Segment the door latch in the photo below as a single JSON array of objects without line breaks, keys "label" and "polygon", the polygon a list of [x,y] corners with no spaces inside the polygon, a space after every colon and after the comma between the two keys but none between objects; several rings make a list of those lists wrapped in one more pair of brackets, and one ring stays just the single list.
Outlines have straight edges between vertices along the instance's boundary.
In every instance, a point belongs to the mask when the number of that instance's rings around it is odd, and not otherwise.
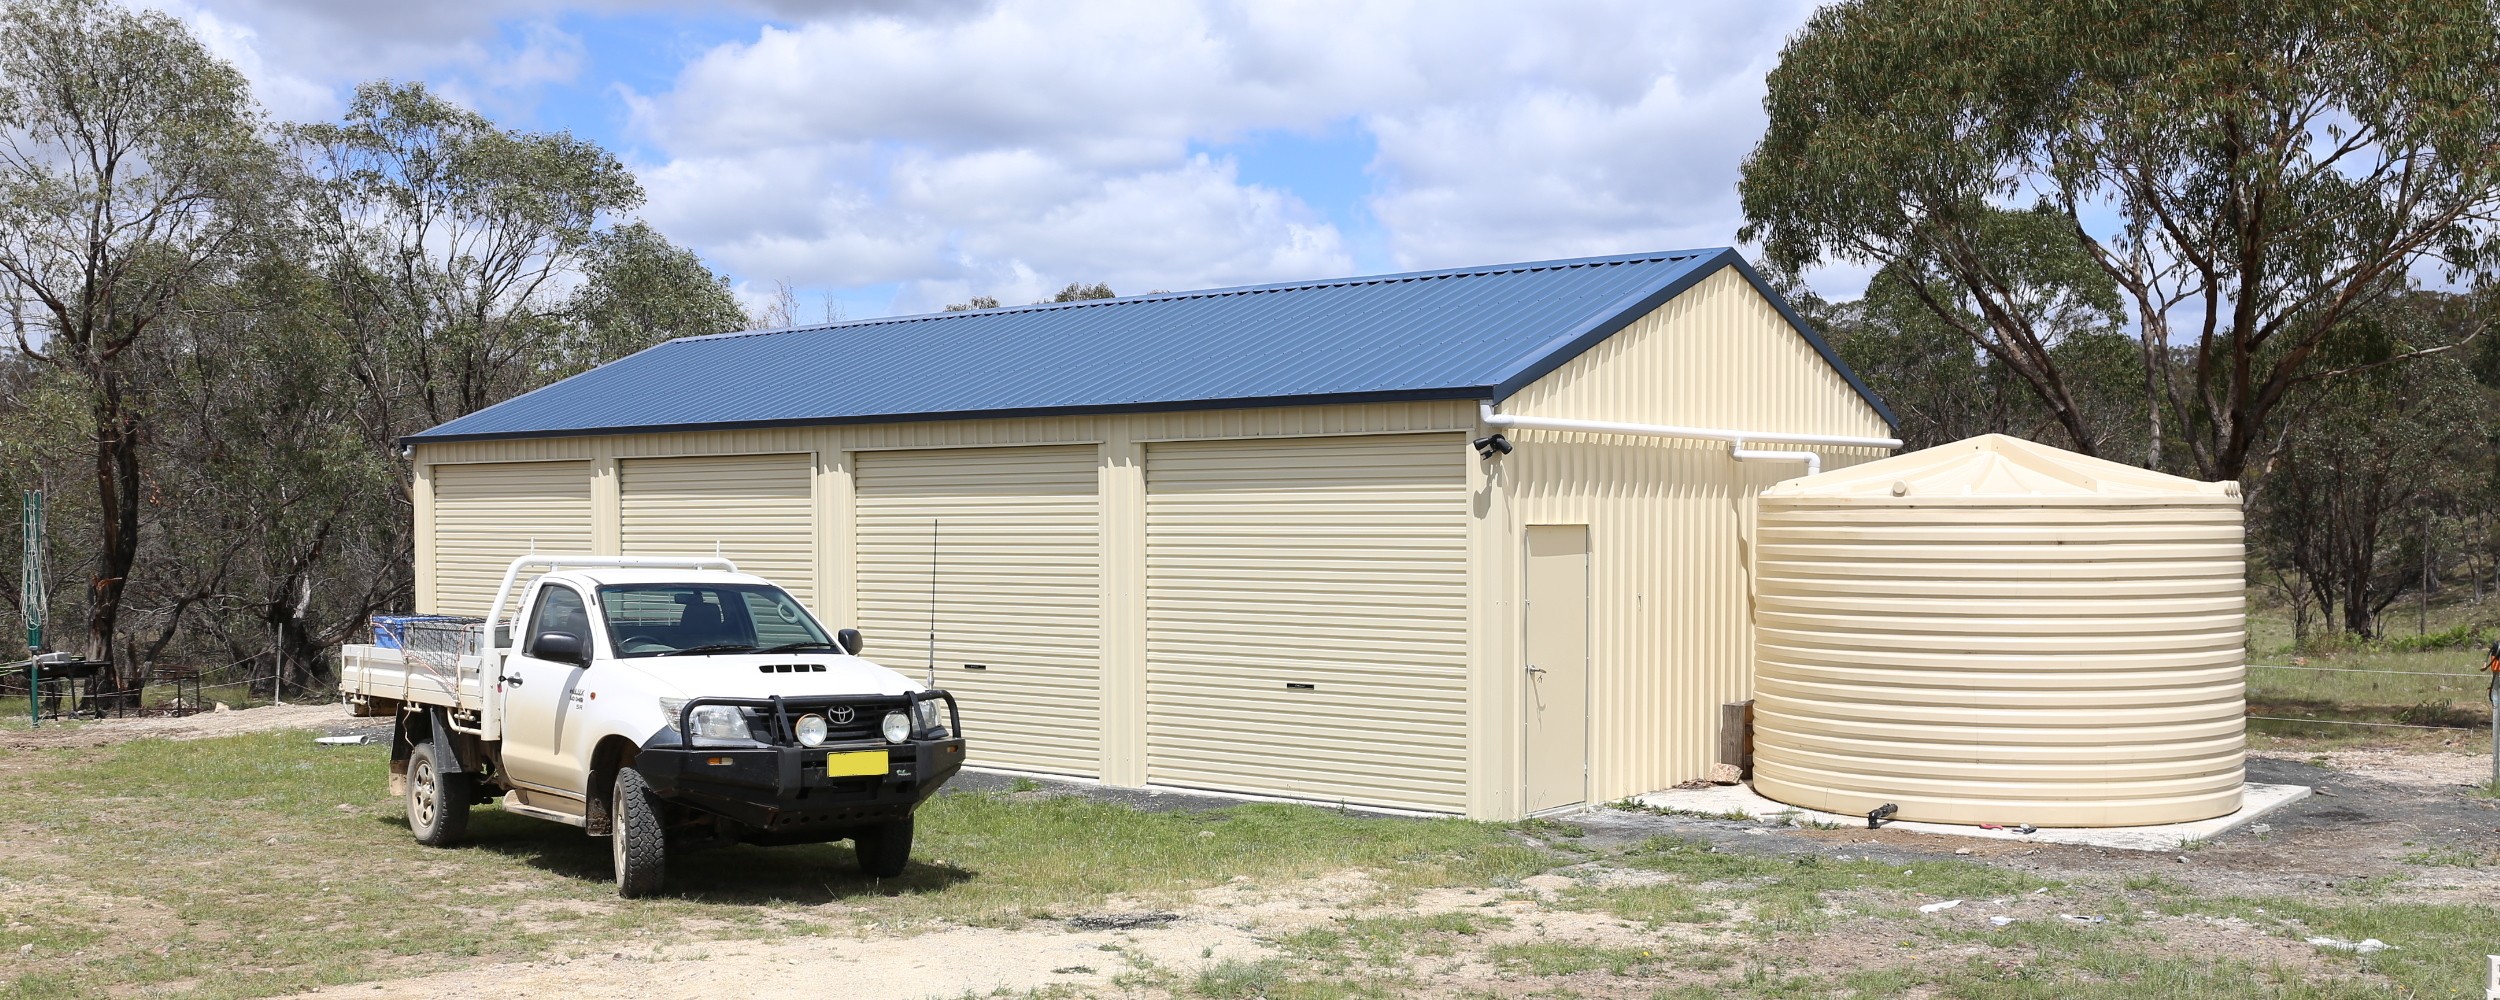
[{"label": "door latch", "polygon": [[498,682],[514,687],[523,686],[523,678],[518,675],[498,677]]},{"label": "door latch", "polygon": [[1545,668],[1532,664],[1528,664],[1525,668],[1526,672],[1532,675],[1541,675],[1547,672]]}]

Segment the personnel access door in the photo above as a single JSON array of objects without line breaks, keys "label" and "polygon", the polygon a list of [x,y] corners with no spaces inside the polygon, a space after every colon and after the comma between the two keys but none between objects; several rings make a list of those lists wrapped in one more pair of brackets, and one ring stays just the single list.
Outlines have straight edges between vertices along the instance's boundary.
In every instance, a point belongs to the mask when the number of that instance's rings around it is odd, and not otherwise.
[{"label": "personnel access door", "polygon": [[1531,525],[1526,528],[1526,681],[1525,686],[1526,808],[1531,813],[1587,802],[1588,764],[1589,539],[1586,525]]}]

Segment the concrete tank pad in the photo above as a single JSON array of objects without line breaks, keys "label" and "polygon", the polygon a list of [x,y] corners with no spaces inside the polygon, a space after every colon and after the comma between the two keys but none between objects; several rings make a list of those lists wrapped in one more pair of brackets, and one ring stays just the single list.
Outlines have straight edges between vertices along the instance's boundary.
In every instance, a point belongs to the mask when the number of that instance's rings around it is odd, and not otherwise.
[{"label": "concrete tank pad", "polygon": [[[2098,828],[2042,828],[2031,834],[1967,825],[1908,821],[1885,822],[1881,828],[1964,837],[2149,851],[2170,851],[2199,843],[2251,823],[2269,813],[2312,794],[2310,786],[2249,783],[2245,787],[2242,808],[2234,813],[2202,821],[2146,826]],[[1781,803],[1759,795],[1747,784],[1696,789],[1670,789],[1634,796],[1631,801],[1643,807],[1673,814],[1731,819],[1742,818],[1782,825],[1865,829],[1866,817],[1820,812]]]}]

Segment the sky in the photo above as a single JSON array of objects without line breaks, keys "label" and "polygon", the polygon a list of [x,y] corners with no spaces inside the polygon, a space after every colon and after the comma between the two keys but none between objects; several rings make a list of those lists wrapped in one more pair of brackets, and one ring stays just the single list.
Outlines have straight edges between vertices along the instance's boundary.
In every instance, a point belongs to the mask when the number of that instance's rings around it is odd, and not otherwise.
[{"label": "sky", "polygon": [[[1125,294],[1737,243],[1739,165],[1763,130],[1763,79],[1813,6],[1805,2],[1350,0],[980,2],[976,0],[727,0],[141,0],[175,15],[248,77],[270,115],[286,121],[334,118],[360,81],[418,79],[512,128],[572,132],[615,150],[647,189],[640,216],[726,274],[752,307],[785,282],[798,291],[800,321],[926,312],[977,295],[1032,302],[1073,281],[1104,282]],[[1808,276],[1827,296],[1854,297],[1864,277],[1841,269]]]}]

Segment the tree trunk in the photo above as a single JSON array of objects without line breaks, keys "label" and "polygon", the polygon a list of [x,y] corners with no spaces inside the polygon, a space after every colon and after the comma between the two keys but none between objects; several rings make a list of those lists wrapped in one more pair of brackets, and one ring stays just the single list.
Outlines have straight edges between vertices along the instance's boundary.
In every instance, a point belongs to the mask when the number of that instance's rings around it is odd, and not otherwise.
[{"label": "tree trunk", "polygon": [[134,566],[138,550],[141,492],[139,444],[136,416],[126,405],[118,375],[108,370],[102,374],[93,411],[95,424],[94,457],[99,500],[97,570],[89,587],[88,657],[112,664],[96,697],[117,707],[136,707],[145,681],[142,667],[116,655],[118,620],[130,570]]},{"label": "tree trunk", "polygon": [[2164,381],[2163,370],[2166,360],[2153,338],[2149,334],[2144,337],[2142,346],[2145,363],[2146,404],[2148,417],[2144,469],[2160,471],[2162,459]]}]

